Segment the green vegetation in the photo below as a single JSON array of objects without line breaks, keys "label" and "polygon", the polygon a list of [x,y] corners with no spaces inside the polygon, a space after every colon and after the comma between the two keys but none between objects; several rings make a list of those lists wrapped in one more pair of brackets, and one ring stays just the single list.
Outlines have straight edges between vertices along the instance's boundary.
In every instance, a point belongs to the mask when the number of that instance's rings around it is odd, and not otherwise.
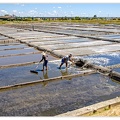
[{"label": "green vegetation", "polygon": [[32,23],[47,22],[61,22],[80,23],[95,24],[120,24],[120,18],[101,18],[96,16],[98,15],[94,15],[92,18],[88,17],[78,17],[80,16],[72,17],[65,17],[67,16],[63,17],[52,17],[54,18],[50,17],[52,18],[48,17],[40,18],[35,17],[37,18],[31,17],[21,17],[5,18],[6,19],[2,18],[2,20],[0,17],[0,24],[4,24],[19,23],[17,24],[22,23]]}]

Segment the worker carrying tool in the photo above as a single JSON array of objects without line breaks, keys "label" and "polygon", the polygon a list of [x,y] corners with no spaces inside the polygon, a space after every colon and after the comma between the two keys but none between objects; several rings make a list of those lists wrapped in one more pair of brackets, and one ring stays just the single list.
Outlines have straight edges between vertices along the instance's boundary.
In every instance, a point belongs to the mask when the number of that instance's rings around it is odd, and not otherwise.
[{"label": "worker carrying tool", "polygon": [[42,56],[42,58],[39,63],[43,61],[43,69],[40,71],[44,71],[44,68],[45,66],[47,71],[48,67],[47,69],[48,60],[48,56],[45,51],[44,53],[43,51]]},{"label": "worker carrying tool", "polygon": [[40,62],[44,61],[43,64],[43,69],[39,71],[44,71],[44,68],[45,66],[47,71],[48,67],[47,69],[48,60],[48,56],[45,51],[44,53],[43,51],[42,56],[42,58],[39,62],[37,66],[36,66],[35,70],[31,70],[30,71],[31,73],[35,73],[38,74],[38,70],[36,70],[38,68],[38,67],[40,63]]},{"label": "worker carrying tool", "polygon": [[65,62],[66,66],[67,69],[68,65],[68,61],[72,62],[74,65],[74,62],[72,58],[72,54],[70,54],[68,55],[63,57],[61,61],[61,63],[59,67],[60,70],[61,68],[61,67]]}]

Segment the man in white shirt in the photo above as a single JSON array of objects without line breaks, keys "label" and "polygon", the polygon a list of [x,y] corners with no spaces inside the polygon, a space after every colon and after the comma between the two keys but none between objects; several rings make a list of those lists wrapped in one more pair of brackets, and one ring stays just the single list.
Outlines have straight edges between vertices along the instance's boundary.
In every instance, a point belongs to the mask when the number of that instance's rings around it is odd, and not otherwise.
[{"label": "man in white shirt", "polygon": [[68,65],[68,61],[71,61],[73,63],[75,62],[70,58],[72,58],[72,54],[70,54],[62,58],[61,63],[59,67],[60,70],[61,68],[61,67],[65,62],[66,65],[66,69]]}]

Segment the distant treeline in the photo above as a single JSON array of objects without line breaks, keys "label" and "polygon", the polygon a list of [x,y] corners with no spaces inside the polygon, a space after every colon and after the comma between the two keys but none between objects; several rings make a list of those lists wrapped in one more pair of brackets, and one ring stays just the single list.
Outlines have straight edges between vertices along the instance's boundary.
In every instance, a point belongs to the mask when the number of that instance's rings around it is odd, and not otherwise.
[{"label": "distant treeline", "polygon": [[0,16],[0,20],[15,21],[15,20],[18,21],[33,21],[46,20],[50,21],[51,20],[91,20],[95,19],[102,20],[120,20],[120,17],[97,17],[97,15],[95,15],[92,17],[78,17],[80,16],[72,17],[66,17],[68,16],[62,17],[19,17],[12,15],[14,16],[7,15],[9,16],[6,15],[4,16]]},{"label": "distant treeline", "polygon": [[9,22],[9,21],[14,22],[18,22],[16,23],[23,22],[28,22],[26,23],[31,22],[72,22],[85,23],[92,24],[90,23],[95,24],[120,24],[120,17],[98,17],[95,15],[92,17],[78,17],[80,16],[72,17],[66,17],[68,16],[62,17],[22,17],[12,16],[8,15],[10,16],[0,16],[0,22],[1,24],[5,24]]}]

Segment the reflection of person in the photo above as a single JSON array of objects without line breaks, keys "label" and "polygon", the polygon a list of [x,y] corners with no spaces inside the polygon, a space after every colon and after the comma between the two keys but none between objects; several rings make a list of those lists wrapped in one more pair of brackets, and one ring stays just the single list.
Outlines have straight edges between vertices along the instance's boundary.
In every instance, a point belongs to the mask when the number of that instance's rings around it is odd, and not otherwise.
[{"label": "reflection of person", "polygon": [[46,71],[45,73],[43,70],[43,75],[44,79],[48,79],[49,77],[48,76],[48,72]]},{"label": "reflection of person", "polygon": [[44,71],[44,68],[45,66],[47,71],[48,58],[48,54],[47,56],[45,52],[43,52],[42,55],[42,60],[41,58],[40,62],[45,61],[43,63],[43,67],[42,71]]},{"label": "reflection of person", "polygon": [[[49,77],[48,76],[48,72],[46,71],[45,73],[43,70],[43,79],[48,79]],[[46,81],[44,81],[43,84],[44,87],[47,86],[48,82]]]},{"label": "reflection of person", "polygon": [[62,58],[61,63],[59,67],[60,70],[61,68],[61,67],[65,62],[67,68],[68,64],[68,61],[71,61],[73,64],[74,62],[72,59],[72,54],[69,54],[69,55]]},{"label": "reflection of person", "polygon": [[[67,69],[65,70],[60,70],[62,76],[65,76],[70,74]],[[72,80],[72,78],[68,77],[70,78],[65,78],[68,80]]]},{"label": "reflection of person", "polygon": [[44,87],[47,86],[48,82],[44,81],[43,84]]},{"label": "reflection of person", "polygon": [[68,70],[66,69],[67,70],[62,71],[64,70],[60,70],[62,76],[68,75]]}]

